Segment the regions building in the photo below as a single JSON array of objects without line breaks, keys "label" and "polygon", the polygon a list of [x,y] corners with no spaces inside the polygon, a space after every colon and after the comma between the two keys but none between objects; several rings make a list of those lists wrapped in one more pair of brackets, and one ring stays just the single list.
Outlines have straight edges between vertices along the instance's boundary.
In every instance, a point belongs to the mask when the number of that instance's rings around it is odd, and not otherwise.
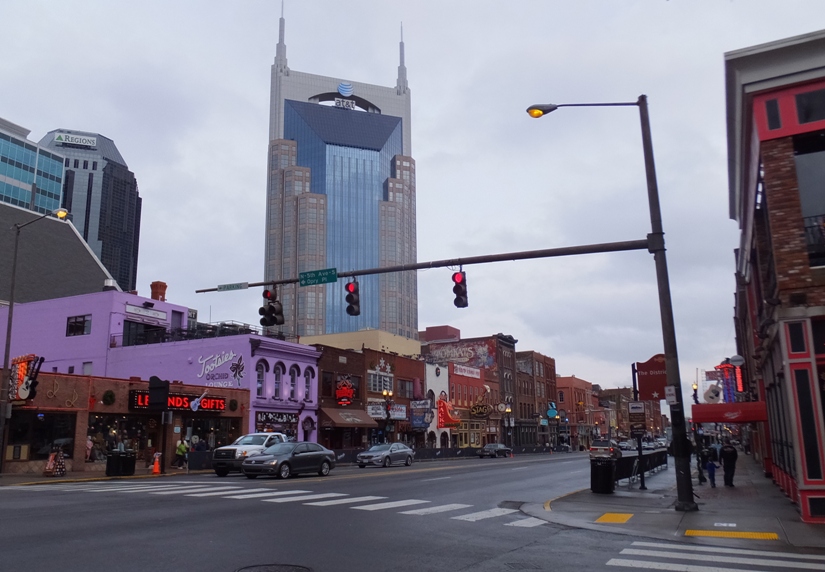
[{"label": "regions building", "polygon": [[[294,71],[287,66],[283,16],[281,20],[276,55],[271,71],[271,86],[265,245],[265,281],[290,280],[303,272],[331,268],[341,272],[411,264],[417,261],[415,163],[411,156],[411,108],[402,41],[396,86],[388,87]],[[417,279],[415,270],[356,277],[360,287],[360,316],[347,315],[343,282],[309,285],[287,284],[277,286],[277,295],[283,305],[285,321],[280,332],[294,336],[309,336],[375,329],[412,339],[417,339]]]},{"label": "regions building", "polygon": [[44,145],[28,141],[30,131],[0,117],[0,201],[44,214],[52,212],[60,207],[61,195],[64,173],[63,167],[64,156],[46,149]]},{"label": "regions building", "polygon": [[136,179],[112,140],[96,133],[59,129],[51,131],[41,139],[39,145],[61,155],[65,169],[61,206],[70,212],[72,222],[95,254],[109,271],[123,291],[135,291],[141,214],[141,200]]}]

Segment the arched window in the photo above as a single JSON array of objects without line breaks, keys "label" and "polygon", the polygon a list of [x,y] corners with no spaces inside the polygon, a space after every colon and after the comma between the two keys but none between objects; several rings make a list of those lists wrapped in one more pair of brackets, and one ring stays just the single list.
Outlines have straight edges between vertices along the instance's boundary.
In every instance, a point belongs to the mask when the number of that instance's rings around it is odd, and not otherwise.
[{"label": "arched window", "polygon": [[265,361],[259,361],[256,366],[256,398],[264,398],[264,385],[266,369],[267,369]]},{"label": "arched window", "polygon": [[296,398],[296,383],[300,372],[298,366],[294,365],[290,368],[290,384],[289,399],[294,401]]},{"label": "arched window", "polygon": [[311,381],[314,376],[314,372],[312,368],[307,367],[304,373],[305,386],[304,389],[304,401],[312,401],[311,386]]},{"label": "arched window", "polygon": [[558,400],[560,403],[564,403],[564,393],[563,391],[559,391],[558,394]]},{"label": "arched window", "polygon": [[275,400],[282,400],[281,390],[282,382],[282,377],[284,370],[282,364],[276,364],[273,369],[274,376],[273,391],[272,398]]}]

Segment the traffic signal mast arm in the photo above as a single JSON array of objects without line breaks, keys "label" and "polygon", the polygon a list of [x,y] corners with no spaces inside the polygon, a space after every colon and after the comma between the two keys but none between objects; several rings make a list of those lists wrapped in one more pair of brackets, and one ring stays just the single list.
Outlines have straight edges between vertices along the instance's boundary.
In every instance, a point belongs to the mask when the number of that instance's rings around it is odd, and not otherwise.
[{"label": "traffic signal mast arm", "polygon": [[[427,269],[446,267],[459,267],[475,264],[568,256],[637,250],[647,250],[652,253],[656,250],[656,238],[649,235],[647,239],[641,240],[607,243],[507,253],[407,264],[388,267],[341,272],[336,273],[338,277],[352,277]],[[249,287],[299,283],[298,277],[278,280],[248,283]],[[201,293],[219,291],[217,287],[196,290],[196,293]]]}]

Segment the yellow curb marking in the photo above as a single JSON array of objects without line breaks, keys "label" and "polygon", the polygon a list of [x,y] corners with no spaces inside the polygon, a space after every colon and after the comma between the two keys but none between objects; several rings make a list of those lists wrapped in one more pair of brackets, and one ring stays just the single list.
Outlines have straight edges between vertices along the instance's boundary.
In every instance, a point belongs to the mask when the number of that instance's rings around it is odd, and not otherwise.
[{"label": "yellow curb marking", "polygon": [[726,531],[704,530],[685,530],[685,536],[704,537],[730,538],[747,539],[774,540],[779,540],[778,534],[770,532],[736,532]]},{"label": "yellow curb marking", "polygon": [[605,513],[594,522],[599,523],[625,523],[631,519],[633,515],[632,513]]},{"label": "yellow curb marking", "polygon": [[566,497],[589,489],[579,489],[565,494],[545,501],[544,506],[545,511],[551,511],[550,504],[555,501]]}]

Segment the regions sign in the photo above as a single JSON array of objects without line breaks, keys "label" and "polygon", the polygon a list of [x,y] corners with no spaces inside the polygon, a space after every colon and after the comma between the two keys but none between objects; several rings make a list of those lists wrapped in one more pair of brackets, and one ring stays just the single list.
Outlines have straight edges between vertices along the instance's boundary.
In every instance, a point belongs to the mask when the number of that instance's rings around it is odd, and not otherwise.
[{"label": "regions sign", "polygon": [[76,135],[65,133],[56,133],[53,141],[60,143],[85,146],[92,147],[96,147],[97,143],[96,137],[83,135]]}]

